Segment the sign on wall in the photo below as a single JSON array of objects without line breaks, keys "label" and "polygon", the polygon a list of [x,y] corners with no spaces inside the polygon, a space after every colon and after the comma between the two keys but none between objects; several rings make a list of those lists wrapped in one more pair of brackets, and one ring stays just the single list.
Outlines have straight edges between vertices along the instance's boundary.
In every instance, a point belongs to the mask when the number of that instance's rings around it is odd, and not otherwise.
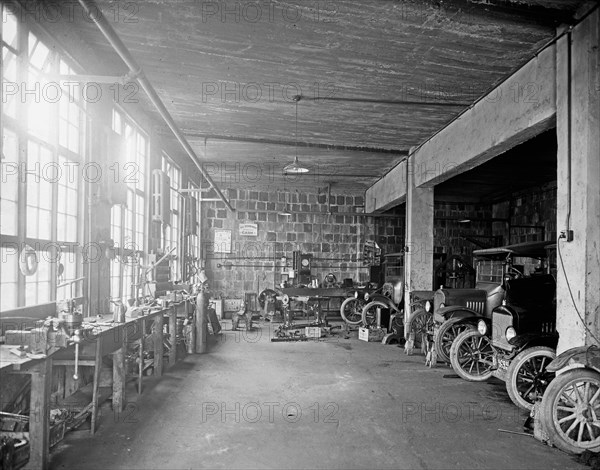
[{"label": "sign on wall", "polygon": [[239,235],[242,236],[257,236],[258,234],[258,225],[253,223],[240,223],[239,226]]},{"label": "sign on wall", "polygon": [[215,229],[214,234],[214,253],[231,253],[231,230],[225,230]]}]

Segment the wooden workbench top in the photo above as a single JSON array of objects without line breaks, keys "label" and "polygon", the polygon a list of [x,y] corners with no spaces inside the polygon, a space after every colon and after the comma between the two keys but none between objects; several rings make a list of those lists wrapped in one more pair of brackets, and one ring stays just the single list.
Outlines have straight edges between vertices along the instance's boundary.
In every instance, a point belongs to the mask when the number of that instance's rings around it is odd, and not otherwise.
[{"label": "wooden workbench top", "polygon": [[[161,313],[163,314],[168,310],[164,309],[152,309],[146,314],[142,316],[134,318],[126,318],[125,323],[112,323],[112,315],[108,315],[84,318],[83,326],[90,327],[83,336],[82,341],[82,345],[87,342],[94,342],[99,338],[106,337],[112,333],[116,333],[119,329],[123,330],[131,326],[134,326],[143,319],[150,319]],[[72,354],[74,350],[74,343],[67,348],[63,348],[57,351],[52,355],[40,358],[36,356],[32,357],[19,357],[11,352],[11,350],[19,347],[15,345],[0,345],[0,371],[8,370],[13,371],[26,371],[48,357],[53,357],[56,353],[65,352]],[[115,350],[119,348],[119,343],[115,341]],[[114,338],[118,338],[120,334],[114,334]]]}]

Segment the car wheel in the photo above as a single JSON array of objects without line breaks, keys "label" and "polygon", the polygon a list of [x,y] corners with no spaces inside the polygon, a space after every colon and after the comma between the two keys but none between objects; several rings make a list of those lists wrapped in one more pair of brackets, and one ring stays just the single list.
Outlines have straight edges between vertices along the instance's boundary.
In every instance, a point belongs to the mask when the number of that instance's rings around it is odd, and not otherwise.
[{"label": "car wheel", "polygon": [[409,338],[412,333],[414,340],[413,348],[423,348],[422,340],[424,335],[433,328],[433,319],[432,315],[424,310],[420,309],[414,312],[408,324],[408,330]]},{"label": "car wheel", "polygon": [[343,319],[347,324],[352,325],[357,325],[361,323],[362,319],[362,309],[364,305],[364,300],[351,297],[343,301],[340,307],[340,312]]},{"label": "car wheel", "polygon": [[570,453],[580,454],[587,450],[594,452],[600,451],[600,373],[587,369],[578,368],[558,375],[547,387],[542,400],[540,415],[544,428],[547,433],[551,443],[560,449]]},{"label": "car wheel", "polygon": [[362,312],[362,323],[364,327],[368,327],[375,326],[377,322],[377,309],[381,308],[382,310],[391,308],[388,305],[381,301],[373,301],[364,306]]},{"label": "car wheel", "polygon": [[455,338],[461,333],[467,330],[475,330],[474,325],[463,323],[458,323],[450,319],[443,323],[442,324],[434,335],[434,344],[438,358],[446,363],[450,362],[450,349]]},{"label": "car wheel", "polygon": [[506,383],[506,388],[510,398],[519,408],[531,410],[537,398],[541,398],[550,381],[554,378],[554,374],[546,372],[546,368],[551,361],[556,358],[555,350],[549,347],[539,346],[526,349],[515,356],[508,367]]},{"label": "car wheel", "polygon": [[487,380],[492,376],[492,372],[494,351],[489,336],[481,335],[477,330],[469,329],[461,333],[457,336],[452,344],[450,351],[450,362],[455,372],[462,378],[468,381],[474,381],[479,382]]}]

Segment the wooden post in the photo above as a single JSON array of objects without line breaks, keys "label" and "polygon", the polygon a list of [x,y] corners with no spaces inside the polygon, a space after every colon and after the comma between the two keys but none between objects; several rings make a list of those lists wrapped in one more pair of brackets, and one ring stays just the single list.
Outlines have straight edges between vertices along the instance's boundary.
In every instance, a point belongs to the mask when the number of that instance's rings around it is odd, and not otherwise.
[{"label": "wooden post", "polygon": [[126,349],[127,347],[125,327],[118,326],[118,330],[121,335],[121,348],[113,353],[113,393],[112,402],[113,412],[117,415],[122,412],[125,399],[126,373],[125,361]]},{"label": "wooden post", "polygon": [[163,319],[164,311],[162,311],[155,316],[153,332],[154,342],[154,376],[161,376],[163,369],[163,356],[164,352],[163,333]]},{"label": "wooden post", "polygon": [[207,314],[206,310],[207,304],[206,292],[202,289],[196,298],[196,322],[195,326],[196,330],[196,346],[195,353],[205,353],[207,349]]},{"label": "wooden post", "polygon": [[52,370],[52,359],[42,360],[32,371],[31,378],[30,419],[29,425],[30,445],[30,457],[27,468],[46,470],[49,466],[49,399],[51,386]]},{"label": "wooden post", "polygon": [[57,400],[61,400],[65,398],[65,384],[66,366],[60,366],[57,370]]},{"label": "wooden post", "polygon": [[99,388],[100,376],[102,365],[102,342],[99,336],[96,341],[95,358],[92,394],[92,404],[91,425],[90,434],[94,435],[96,431],[97,427],[99,400]]},{"label": "wooden post", "polygon": [[[172,306],[169,310],[169,332],[170,336],[171,348],[169,352],[169,367],[173,366],[176,362],[177,348],[177,310],[175,306]],[[185,303],[186,307],[186,314],[187,312],[187,305],[188,301],[186,299]]]},{"label": "wooden post", "polygon": [[146,322],[145,318],[141,318],[141,335],[139,341],[139,369],[138,374],[139,372],[138,383],[138,394],[142,394],[142,387],[144,367],[144,338],[146,330]]}]

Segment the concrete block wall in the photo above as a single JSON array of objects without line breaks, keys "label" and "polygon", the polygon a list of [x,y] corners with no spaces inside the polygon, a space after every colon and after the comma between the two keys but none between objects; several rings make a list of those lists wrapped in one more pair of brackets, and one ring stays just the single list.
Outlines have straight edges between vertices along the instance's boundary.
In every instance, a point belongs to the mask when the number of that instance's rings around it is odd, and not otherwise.
[{"label": "concrete block wall", "polygon": [[[557,218],[557,186],[555,181],[540,187],[534,187],[524,191],[513,193],[509,200],[494,205],[492,209],[495,218],[509,218],[511,228],[509,241],[506,224],[494,224],[494,234],[502,235],[506,243],[518,243],[542,240],[555,241],[557,236],[556,222]],[[531,227],[518,227],[520,226],[533,226]]]},{"label": "concrete block wall", "polygon": [[[492,215],[491,205],[485,204],[436,202],[434,208],[434,252],[439,255],[446,252],[447,256],[458,255],[464,257],[467,261],[472,260],[472,251],[481,248],[460,235],[472,236],[487,246],[494,246],[493,240],[486,238],[479,238],[475,236],[489,237],[493,236],[491,219]],[[467,223],[459,223],[461,219],[471,221]]]},{"label": "concrete block wall", "polygon": [[[402,252],[405,245],[405,232],[406,226],[405,205],[403,204],[395,208],[388,210],[384,214],[390,217],[375,218],[373,224],[367,227],[367,234],[373,238],[379,245],[382,249],[383,254]],[[372,234],[368,231],[372,229]]]},{"label": "concrete block wall", "polygon": [[[313,255],[312,272],[322,282],[324,276],[332,272],[339,282],[345,278],[352,278],[356,281],[368,281],[370,270],[362,265],[362,252],[364,241],[376,236],[379,244],[388,253],[388,242],[395,251],[402,237],[398,226],[400,222],[393,219],[381,219],[375,231],[373,218],[354,215],[364,211],[364,196],[356,194],[331,194],[330,200],[327,192],[316,188],[315,192],[239,189],[226,189],[226,194],[237,211],[233,213],[227,210],[222,202],[202,203],[202,237],[203,255],[206,260],[206,270],[213,293],[232,298],[241,298],[244,292],[260,292],[279,283],[282,275],[292,268],[292,252],[298,250]],[[214,234],[217,229],[231,230],[231,253],[217,253],[214,244]],[[258,227],[257,237],[241,236],[238,229],[241,223],[255,223]],[[293,216],[284,216],[277,213],[287,206]],[[281,256],[287,257],[287,269],[282,266]],[[218,265],[232,264],[230,270]]]}]

